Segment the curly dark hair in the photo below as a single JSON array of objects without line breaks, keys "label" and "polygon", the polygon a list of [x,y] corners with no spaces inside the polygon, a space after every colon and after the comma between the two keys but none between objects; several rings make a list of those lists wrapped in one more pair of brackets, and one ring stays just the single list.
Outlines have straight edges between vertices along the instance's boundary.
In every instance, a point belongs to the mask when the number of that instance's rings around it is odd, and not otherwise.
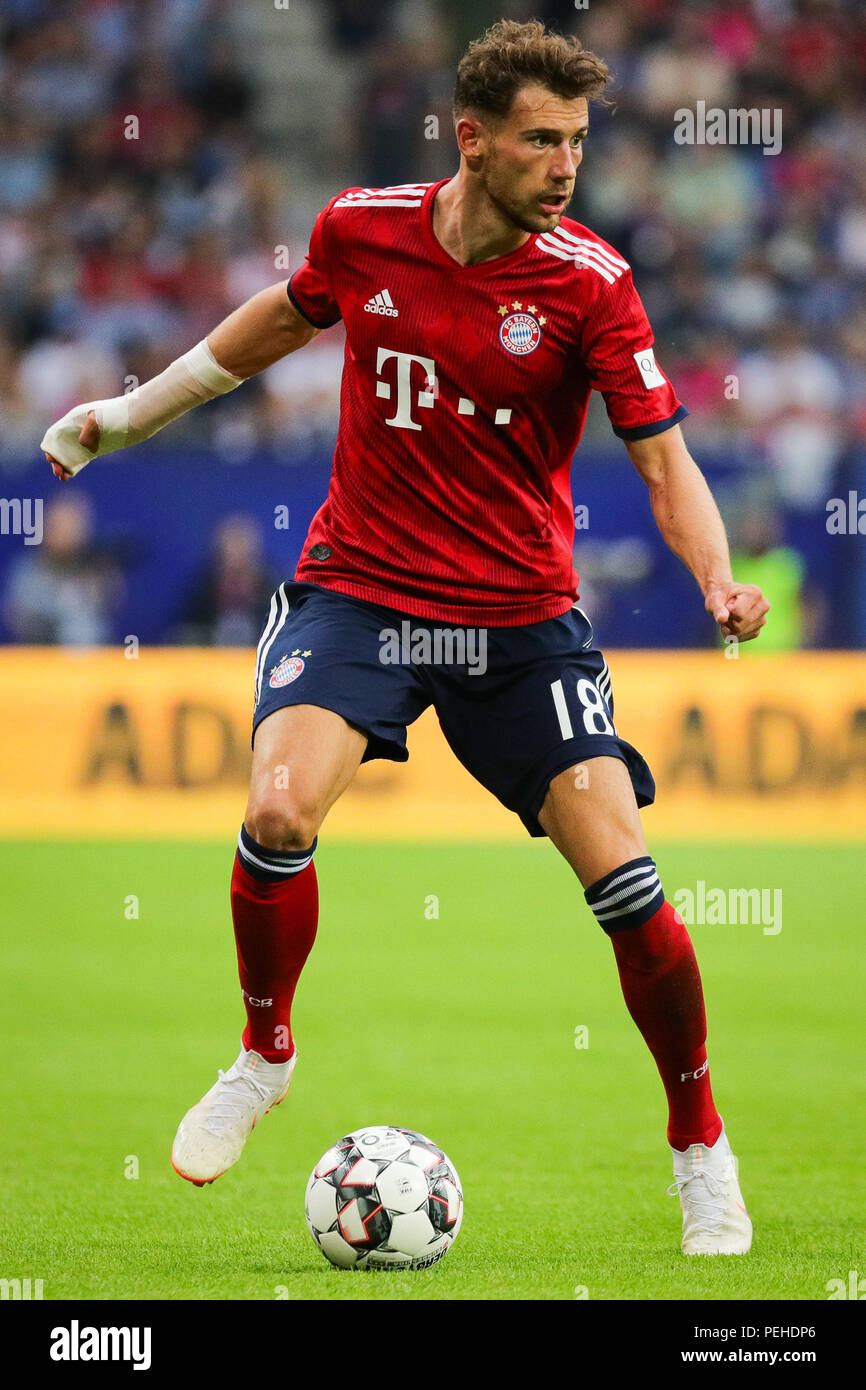
[{"label": "curly dark hair", "polygon": [[529,83],[538,83],[559,96],[571,99],[582,96],[590,100],[604,100],[602,93],[611,76],[606,64],[589,50],[584,49],[579,39],[546,31],[538,19],[523,23],[504,19],[488,28],[481,38],[472,41],[458,66],[453,106],[455,118],[469,109],[483,115],[501,118],[508,114],[518,88]]}]

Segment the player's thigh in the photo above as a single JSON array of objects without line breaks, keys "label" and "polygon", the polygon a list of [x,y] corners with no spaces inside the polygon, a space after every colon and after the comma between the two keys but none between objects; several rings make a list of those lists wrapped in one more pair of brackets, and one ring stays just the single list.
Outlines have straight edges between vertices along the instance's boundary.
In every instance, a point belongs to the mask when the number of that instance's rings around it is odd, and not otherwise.
[{"label": "player's thigh", "polygon": [[279,708],[262,720],[255,731],[249,798],[244,822],[250,835],[261,844],[279,849],[304,848],[311,843],[328,811],[350,783],[363,759],[368,737],[335,712],[312,705],[299,704]]},{"label": "player's thigh", "polygon": [[522,628],[490,630],[486,670],[470,679],[436,673],[436,706],[446,738],[463,765],[507,807],[517,813],[532,836],[549,835],[586,885],[645,851],[637,807],[651,803],[655,791],[652,775],[642,755],[620,736],[614,724],[610,673],[603,655],[592,644],[592,627],[581,610],[572,610],[558,617]]},{"label": "player's thigh", "polygon": [[561,772],[552,778],[538,816],[540,825],[574,870],[585,888],[625,862],[648,854],[633,786],[626,763],[617,757],[599,755]]}]

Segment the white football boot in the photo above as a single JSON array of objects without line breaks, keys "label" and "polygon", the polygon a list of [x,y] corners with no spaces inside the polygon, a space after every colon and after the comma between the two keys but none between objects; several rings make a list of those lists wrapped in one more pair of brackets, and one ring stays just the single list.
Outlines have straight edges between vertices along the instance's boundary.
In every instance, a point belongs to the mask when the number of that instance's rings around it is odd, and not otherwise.
[{"label": "white football boot", "polygon": [[683,1152],[672,1148],[675,1181],[668,1189],[669,1196],[679,1195],[683,1214],[682,1252],[687,1255],[734,1255],[748,1252],[752,1242],[752,1227],[738,1182],[738,1166],[724,1129],[713,1147],[695,1143]]},{"label": "white football boot", "polygon": [[246,1141],[259,1119],[286,1097],[297,1058],[297,1049],[286,1063],[269,1063],[256,1052],[242,1049],[239,1057],[227,1072],[219,1071],[218,1080],[199,1102],[188,1111],[180,1123],[171,1152],[172,1166],[179,1175],[199,1187],[212,1182],[239,1160]]}]

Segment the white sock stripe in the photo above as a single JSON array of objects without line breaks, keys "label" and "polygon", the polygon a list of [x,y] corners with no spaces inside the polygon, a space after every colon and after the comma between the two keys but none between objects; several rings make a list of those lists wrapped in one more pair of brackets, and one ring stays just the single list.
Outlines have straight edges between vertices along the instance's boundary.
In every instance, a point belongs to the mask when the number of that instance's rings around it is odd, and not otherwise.
[{"label": "white sock stripe", "polygon": [[655,872],[635,879],[632,883],[628,883],[622,888],[617,888],[617,892],[608,892],[591,905],[595,913],[596,908],[612,908],[615,902],[622,902],[627,898],[634,898],[635,892],[641,892],[653,885],[657,888],[662,887],[662,882]]},{"label": "white sock stripe", "polygon": [[661,883],[657,874],[647,878],[636,880],[614,894],[607,894],[592,905],[593,912],[604,911],[643,891],[646,887],[653,887],[656,891],[661,891]]},{"label": "white sock stripe", "polygon": [[313,853],[309,854],[304,860],[284,866],[280,866],[263,860],[251,853],[244,845],[239,832],[238,841],[238,850],[242,858],[248,862],[262,869],[285,876],[292,876],[298,873],[308,865],[313,860]]},{"label": "white sock stripe", "polygon": [[633,878],[637,875],[645,875],[658,872],[651,861],[649,864],[638,866],[632,869],[617,873],[617,876],[610,881],[602,891],[602,896],[606,896],[611,891],[627,880]]},{"label": "white sock stripe", "polygon": [[[662,892],[660,883],[642,897],[626,905],[629,913],[636,911],[650,902]],[[595,916],[599,922],[624,915],[622,908],[618,908],[612,911],[600,912],[594,909]]]},{"label": "white sock stripe", "polygon": [[277,635],[284,625],[289,611],[289,605],[284,582],[279,589],[281,605],[280,617],[275,626],[271,635],[261,653],[260,665],[256,695],[256,704],[260,697],[261,689],[267,657]]},{"label": "white sock stripe", "polygon": [[620,902],[623,897],[631,892],[638,892],[649,883],[662,883],[655,869],[646,869],[639,876],[631,878],[631,883],[613,884],[606,888],[600,898],[596,898],[592,906],[596,908],[601,908],[610,902]]},{"label": "white sock stripe", "polygon": [[257,647],[255,669],[254,686],[256,701],[258,698],[261,652],[270,632],[277,613],[277,590],[271,595],[269,615]]}]

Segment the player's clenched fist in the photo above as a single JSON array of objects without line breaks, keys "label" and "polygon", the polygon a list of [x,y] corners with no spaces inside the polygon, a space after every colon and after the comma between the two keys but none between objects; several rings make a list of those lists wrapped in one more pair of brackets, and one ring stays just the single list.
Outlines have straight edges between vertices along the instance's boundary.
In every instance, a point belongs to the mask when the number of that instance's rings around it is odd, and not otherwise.
[{"label": "player's clenched fist", "polygon": [[[95,408],[91,406],[80,406],[75,408],[48,430],[43,438],[41,445],[56,477],[64,482],[72,477],[100,452],[99,448],[101,431]],[[82,414],[84,419],[81,425]]]},{"label": "player's clenched fist", "polygon": [[46,431],[40,444],[56,476],[62,480],[75,476],[92,458],[108,454],[148,439],[164,426],[196,406],[238,387],[242,379],[221,367],[214,358],[207,341],[203,340],[156,377],[124,395],[76,406]]},{"label": "player's clenched fist", "polygon": [[717,585],[707,592],[705,603],[706,608],[719,625],[721,632],[726,636],[735,636],[739,642],[754,639],[765,624],[770,605],[757,586],[750,584],[741,584],[733,582]]}]

